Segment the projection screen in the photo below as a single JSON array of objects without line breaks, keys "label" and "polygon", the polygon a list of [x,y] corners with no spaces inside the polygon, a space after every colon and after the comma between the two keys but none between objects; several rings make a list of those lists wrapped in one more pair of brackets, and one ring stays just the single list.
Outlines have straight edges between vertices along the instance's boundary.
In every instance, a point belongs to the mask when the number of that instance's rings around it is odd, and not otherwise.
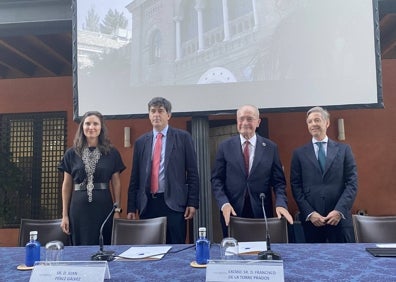
[{"label": "projection screen", "polygon": [[174,116],[206,115],[231,112],[243,104],[254,104],[263,111],[297,111],[316,105],[339,109],[383,107],[379,39],[378,4],[375,0],[166,0],[73,0],[74,116],[78,117],[90,110],[97,110],[110,118],[132,118],[147,115],[147,101],[156,96],[164,96],[172,102]]}]

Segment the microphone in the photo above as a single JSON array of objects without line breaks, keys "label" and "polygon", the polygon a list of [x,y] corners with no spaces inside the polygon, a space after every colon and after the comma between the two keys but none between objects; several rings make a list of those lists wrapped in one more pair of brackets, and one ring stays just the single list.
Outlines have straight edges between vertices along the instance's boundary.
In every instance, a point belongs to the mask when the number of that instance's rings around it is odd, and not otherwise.
[{"label": "microphone", "polygon": [[110,212],[102,224],[100,228],[99,235],[99,245],[100,249],[98,252],[91,256],[91,260],[102,261],[110,261],[114,260],[115,256],[114,258],[115,252],[113,251],[104,251],[103,244],[104,246],[103,237],[103,229],[105,225],[118,206],[118,203],[114,203],[112,210]]},{"label": "microphone", "polygon": [[265,251],[260,252],[258,255],[258,259],[261,260],[281,260],[281,256],[271,250],[270,241],[270,236],[268,227],[268,223],[264,206],[265,193],[260,193],[261,204],[263,212],[265,222],[266,230],[266,240],[267,250]]}]

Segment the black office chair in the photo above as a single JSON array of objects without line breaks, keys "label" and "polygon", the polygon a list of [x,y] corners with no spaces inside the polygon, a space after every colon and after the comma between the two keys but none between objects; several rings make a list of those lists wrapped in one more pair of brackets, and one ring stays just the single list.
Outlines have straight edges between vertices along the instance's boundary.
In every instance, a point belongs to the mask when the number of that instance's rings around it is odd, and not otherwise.
[{"label": "black office chair", "polygon": [[123,219],[113,219],[113,225],[111,243],[113,245],[130,245],[134,244],[138,245],[151,244],[166,244],[166,239],[167,217],[156,217],[158,218],[146,219],[133,220]]},{"label": "black office chair", "polygon": [[357,215],[352,215],[354,229],[355,239],[357,243],[396,243],[396,216],[375,216]]},{"label": "black office chair", "polygon": [[70,236],[64,233],[60,227],[61,219],[42,220],[38,219],[30,219],[22,218],[20,223],[19,240],[19,246],[25,246],[28,241],[30,240],[29,235],[30,231],[38,231],[38,240],[44,247],[47,242],[55,240],[61,241],[66,246],[71,245]]},{"label": "black office chair", "polygon": [[[264,219],[256,218],[244,218],[231,216],[229,226],[229,236],[234,238],[238,241],[242,242],[255,241],[266,241],[266,227]],[[279,218],[268,218],[268,226],[271,242],[272,243],[288,243],[288,235],[287,222],[285,218],[277,219]]]}]

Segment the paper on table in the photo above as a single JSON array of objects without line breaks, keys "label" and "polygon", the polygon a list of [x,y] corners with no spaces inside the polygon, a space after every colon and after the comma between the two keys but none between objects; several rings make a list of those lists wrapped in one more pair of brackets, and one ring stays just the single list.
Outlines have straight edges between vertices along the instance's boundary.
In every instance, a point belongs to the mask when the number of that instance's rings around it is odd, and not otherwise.
[{"label": "paper on table", "polygon": [[254,241],[250,242],[238,242],[239,248],[239,254],[254,254],[267,250],[267,248],[266,241]]},{"label": "paper on table", "polygon": [[396,243],[386,243],[382,244],[376,244],[377,247],[382,248],[396,248]]},{"label": "paper on table", "polygon": [[171,248],[171,246],[143,246],[139,247],[131,247],[127,250],[119,255],[117,257],[115,260],[145,260],[143,259],[152,260],[150,259],[158,260],[162,258]]}]

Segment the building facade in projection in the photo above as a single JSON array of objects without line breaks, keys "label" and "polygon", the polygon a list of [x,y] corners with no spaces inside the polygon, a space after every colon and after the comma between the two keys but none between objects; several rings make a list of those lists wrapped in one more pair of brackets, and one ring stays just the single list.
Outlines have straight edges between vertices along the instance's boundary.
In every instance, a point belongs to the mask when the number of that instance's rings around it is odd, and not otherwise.
[{"label": "building facade in projection", "polygon": [[269,79],[276,74],[276,60],[268,54],[273,54],[274,43],[270,38],[278,26],[279,22],[292,10],[292,4],[282,1],[230,0],[149,0],[145,1],[133,1],[126,7],[132,15],[131,81],[131,86],[158,85],[182,85],[254,81]]}]

